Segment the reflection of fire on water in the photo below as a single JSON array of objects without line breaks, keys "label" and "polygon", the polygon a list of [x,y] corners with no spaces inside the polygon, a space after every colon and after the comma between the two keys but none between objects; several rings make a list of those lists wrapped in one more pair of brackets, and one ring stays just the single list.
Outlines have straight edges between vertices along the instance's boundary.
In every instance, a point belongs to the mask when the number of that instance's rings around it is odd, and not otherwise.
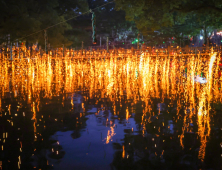
[{"label": "reflection of fire on water", "polygon": [[122,154],[122,158],[125,158],[125,148],[123,144],[122,149],[123,149]]},{"label": "reflection of fire on water", "polygon": [[112,126],[110,126],[110,131],[109,129],[107,133],[106,144],[108,144],[111,140],[112,142],[112,138],[115,134],[115,131],[114,130],[115,124]]},{"label": "reflection of fire on water", "polygon": [[[182,119],[179,110],[186,104],[185,108],[190,110],[190,112],[185,111],[185,114],[181,138],[181,145],[183,145],[183,134],[188,129],[187,121],[192,122],[193,115],[197,114],[198,118],[198,131],[201,138],[201,146],[199,154],[199,158],[203,161],[207,138],[210,134],[210,102],[212,98],[216,101],[221,101],[221,92],[219,89],[222,85],[217,76],[213,76],[213,73],[217,73],[213,66],[214,62],[218,63],[218,58],[216,61],[216,54],[212,54],[207,58],[211,57],[209,67],[204,64],[206,57],[199,55],[195,56],[191,54],[185,58],[184,55],[176,54],[172,57],[162,56],[155,56],[145,52],[140,56],[130,54],[132,53],[127,54],[127,58],[119,57],[120,55],[113,55],[109,58],[102,60],[97,57],[106,55],[96,54],[94,58],[89,60],[82,59],[82,55],[75,52],[75,57],[70,57],[68,54],[64,57],[56,57],[44,54],[41,58],[35,59],[25,56],[21,53],[20,59],[16,59],[10,61],[3,57],[1,58],[0,71],[0,87],[2,99],[11,95],[27,100],[27,103],[32,104],[34,130],[36,134],[36,123],[40,102],[40,97],[39,93],[44,89],[44,98],[52,99],[52,97],[67,93],[71,93],[81,89],[89,91],[89,98],[109,98],[113,105],[114,114],[118,115],[120,111],[123,107],[122,103],[124,94],[131,106],[135,105],[138,101],[142,101],[144,104],[142,111],[142,119],[143,135],[145,132],[145,124],[150,121],[150,116],[154,116],[152,97],[164,101],[164,99],[177,100],[177,119]],[[107,136],[106,143],[110,142],[111,138],[114,134],[114,127],[111,126]],[[207,84],[201,84],[200,76],[202,72],[206,76]],[[128,119],[133,112],[130,107],[126,107],[126,119]],[[83,103],[78,100],[69,102],[75,107],[78,102],[84,107]],[[11,108],[9,105],[9,116],[11,113]],[[63,105],[65,100],[63,95],[62,99]],[[121,107],[116,109],[119,102]],[[188,69],[185,78],[185,69]],[[0,109],[2,101],[0,99]],[[199,99],[198,103],[195,98]],[[203,68],[209,68],[208,70]]]},{"label": "reflection of fire on water", "polygon": [[209,115],[210,107],[210,101],[212,97],[211,95],[212,87],[212,71],[213,63],[215,62],[216,58],[216,54],[213,54],[211,57],[209,65],[209,71],[207,76],[209,81],[208,82],[203,88],[202,93],[199,99],[199,107],[197,117],[198,115],[198,131],[201,139],[201,144],[198,157],[199,157],[200,160],[203,161],[205,156],[205,151],[207,140],[207,139],[210,135],[211,128],[210,127],[210,113]]}]

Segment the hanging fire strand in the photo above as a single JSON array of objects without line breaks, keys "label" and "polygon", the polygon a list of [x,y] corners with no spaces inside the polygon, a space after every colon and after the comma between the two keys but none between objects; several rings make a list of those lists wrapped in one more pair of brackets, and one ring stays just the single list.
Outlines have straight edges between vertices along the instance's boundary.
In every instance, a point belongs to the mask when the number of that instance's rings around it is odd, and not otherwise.
[{"label": "hanging fire strand", "polygon": [[45,40],[45,52],[47,55],[47,30],[45,28],[44,32],[45,32],[44,36]]}]

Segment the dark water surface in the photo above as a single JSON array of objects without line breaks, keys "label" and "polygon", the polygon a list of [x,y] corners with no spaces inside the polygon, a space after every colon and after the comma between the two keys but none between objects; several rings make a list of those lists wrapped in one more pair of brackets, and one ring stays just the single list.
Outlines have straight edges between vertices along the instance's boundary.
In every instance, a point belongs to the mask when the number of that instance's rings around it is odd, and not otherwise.
[{"label": "dark water surface", "polygon": [[[199,60],[191,57],[188,61],[178,60],[161,59],[142,56],[136,60],[131,58],[127,59],[92,60],[82,61],[69,58],[59,58],[55,59],[43,58],[38,61],[34,60],[8,61],[2,61],[0,71],[1,80],[0,85],[0,165],[2,169],[12,170],[17,169],[112,169],[212,169],[222,169],[222,127],[221,80],[217,77],[215,69],[210,63],[217,62],[217,58],[210,58],[206,70]],[[206,81],[199,81],[201,72],[205,75]]]}]

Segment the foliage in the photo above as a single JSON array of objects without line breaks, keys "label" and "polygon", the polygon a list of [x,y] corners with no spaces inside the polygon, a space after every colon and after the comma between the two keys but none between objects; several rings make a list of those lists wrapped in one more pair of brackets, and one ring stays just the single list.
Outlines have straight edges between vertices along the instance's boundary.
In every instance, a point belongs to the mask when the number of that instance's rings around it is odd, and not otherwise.
[{"label": "foliage", "polygon": [[156,37],[153,32],[157,30],[168,37],[174,36],[191,35],[195,35],[200,34],[200,30],[204,30],[204,34],[205,40],[209,37],[208,33],[222,26],[222,13],[221,15],[222,7],[222,2],[219,0],[198,0],[194,1],[190,0],[180,0],[182,1],[174,0],[162,0],[158,1],[152,0],[147,1],[145,0],[136,0],[138,1],[130,0],[116,0],[116,6],[117,10],[124,10],[126,13],[126,19],[131,21],[135,21],[136,25],[140,32],[144,34],[147,39],[152,39]]},{"label": "foliage", "polygon": [[[116,11],[115,8],[115,3],[112,2],[112,0],[108,0],[106,1],[102,0],[98,0],[94,1],[89,0],[89,7],[92,9],[98,8],[94,11],[96,15],[97,34],[101,36],[117,37],[119,36],[118,34],[122,32],[127,32],[125,31],[131,30],[136,31],[135,23],[132,21],[126,21],[125,18],[125,12],[123,11]],[[108,3],[107,5],[103,5],[106,3]]]},{"label": "foliage", "polygon": [[[87,0],[78,0],[76,1],[66,0],[67,1],[59,0],[2,0],[0,2],[0,32],[1,42],[6,42],[8,35],[10,35],[10,40],[14,41],[18,39],[23,41],[25,40],[31,43],[35,43],[37,40],[40,44],[44,44],[44,28],[50,27],[47,29],[48,41],[52,46],[62,44],[72,44],[73,40],[69,38],[65,33],[72,28],[70,23],[64,22],[67,18],[75,16],[80,12],[84,12],[88,9]],[[49,26],[62,22],[54,27]],[[39,32],[36,34],[32,33]],[[26,36],[31,34],[31,36]]]}]

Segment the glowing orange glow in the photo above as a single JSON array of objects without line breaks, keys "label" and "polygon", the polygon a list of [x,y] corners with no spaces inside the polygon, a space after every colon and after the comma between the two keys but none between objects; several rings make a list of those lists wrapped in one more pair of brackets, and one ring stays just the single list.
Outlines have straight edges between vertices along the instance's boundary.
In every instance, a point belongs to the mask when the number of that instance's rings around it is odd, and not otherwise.
[{"label": "glowing orange glow", "polygon": [[123,149],[122,154],[122,158],[125,158],[125,148],[123,144],[122,149]]},{"label": "glowing orange glow", "polygon": [[[3,100],[8,95],[12,95],[27,100],[28,104],[32,105],[34,133],[36,137],[36,126],[38,114],[40,106],[40,95],[41,89],[44,89],[44,98],[50,99],[61,96],[63,106],[65,107],[66,94],[71,94],[79,90],[83,91],[88,89],[89,93],[88,99],[98,98],[95,104],[98,104],[102,99],[107,98],[112,102],[113,114],[120,115],[119,106],[126,111],[126,120],[129,120],[130,113],[133,113],[129,106],[135,105],[139,101],[143,102],[142,117],[142,132],[144,135],[146,131],[145,127],[146,123],[151,121],[149,117],[154,116],[154,112],[153,108],[154,104],[151,98],[158,98],[163,104],[165,99],[170,99],[172,103],[176,100],[176,120],[183,120],[183,125],[182,132],[179,137],[181,146],[184,147],[183,141],[185,132],[192,132],[190,125],[194,116],[197,116],[198,124],[198,133],[200,137],[201,146],[199,153],[199,157],[202,161],[205,156],[205,150],[208,138],[210,134],[210,103],[212,99],[216,102],[222,100],[222,92],[218,89],[222,87],[222,81],[216,81],[220,79],[217,74],[220,55],[215,53],[210,53],[206,56],[189,54],[185,55],[174,53],[170,56],[159,53],[159,56],[144,51],[141,55],[137,54],[133,55],[131,50],[127,50],[127,53],[123,53],[123,50],[117,50],[118,54],[113,51],[109,53],[105,51],[88,51],[84,54],[80,51],[72,51],[73,57],[67,52],[64,57],[57,55],[55,56],[37,53],[34,59],[27,50],[27,56],[21,53],[20,58],[15,58],[11,61],[6,58],[8,56],[2,56],[0,67],[0,87]],[[115,135],[113,125],[107,133],[106,144],[112,140],[112,136]],[[201,78],[202,73],[207,81],[202,84],[198,82]],[[186,115],[183,118],[179,113],[182,108]],[[11,105],[9,105],[7,114],[11,115]],[[73,106],[71,110],[75,107],[71,98],[69,103]],[[83,113],[86,106],[82,102]],[[125,151],[123,145],[123,157],[125,157]],[[160,107],[157,114],[162,114]],[[121,97],[126,96],[127,101]],[[2,103],[0,98],[0,111]],[[160,132],[160,127],[155,128]],[[80,117],[85,115],[81,112]]]}]

